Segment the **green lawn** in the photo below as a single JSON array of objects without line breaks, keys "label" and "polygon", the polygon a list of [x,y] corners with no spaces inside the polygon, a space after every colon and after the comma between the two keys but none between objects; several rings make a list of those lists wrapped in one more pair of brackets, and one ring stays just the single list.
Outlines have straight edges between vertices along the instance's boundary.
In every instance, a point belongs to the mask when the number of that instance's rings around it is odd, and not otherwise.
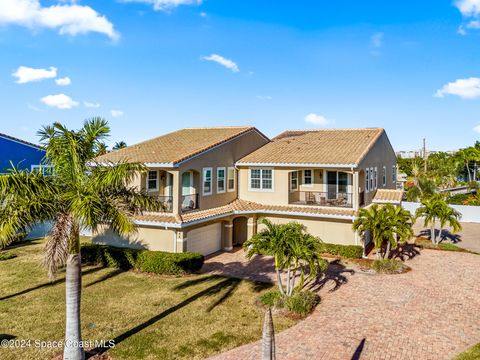
[{"label": "green lawn", "polygon": [[[261,292],[267,290],[265,285],[241,280],[207,275],[202,275],[179,278],[170,278],[89,266],[83,269],[82,310],[82,328],[84,340],[116,340],[116,347],[106,352],[115,359],[199,359],[261,338],[263,313],[256,305],[256,300]],[[13,337],[18,340],[37,339],[48,341],[63,340],[65,315],[64,300],[64,273],[60,274],[55,282],[50,285],[45,271],[41,265],[43,244],[39,241],[8,250],[18,257],[0,262],[0,337],[9,339]],[[49,359],[62,349],[4,349],[0,350],[0,359]],[[293,320],[276,315],[275,320],[276,332],[295,324]]]},{"label": "green lawn", "polygon": [[457,356],[454,360],[476,360],[480,359],[480,344],[478,344],[473,347]]}]

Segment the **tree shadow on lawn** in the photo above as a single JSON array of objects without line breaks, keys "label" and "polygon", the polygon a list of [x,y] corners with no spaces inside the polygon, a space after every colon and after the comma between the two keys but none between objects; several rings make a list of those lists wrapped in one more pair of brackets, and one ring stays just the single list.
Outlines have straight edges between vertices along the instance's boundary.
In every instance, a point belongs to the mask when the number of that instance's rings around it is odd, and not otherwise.
[{"label": "tree shadow on lawn", "polygon": [[[43,283],[33,287],[8,295],[1,297],[0,296],[0,301],[9,299],[18,296],[26,294],[32,291],[47,287],[53,286],[61,283],[65,282],[65,278],[61,278],[50,282]],[[96,272],[102,269],[101,267],[95,267],[90,269],[82,271],[82,276]]]},{"label": "tree shadow on lawn", "polygon": [[[455,234],[451,233],[448,229],[435,229],[435,232],[436,236],[440,238],[440,242],[447,240],[455,244],[461,242],[461,235],[459,234]],[[428,229],[424,229],[420,231],[418,236],[432,240],[431,231]]]},{"label": "tree shadow on lawn", "polygon": [[83,286],[86,288],[104,281],[112,278],[116,276],[125,272],[127,272],[125,270],[121,269],[113,269],[113,270],[93,281]]},{"label": "tree shadow on lawn", "polygon": [[[174,306],[173,306],[154,316],[142,323],[113,338],[116,347],[120,343],[162,319],[201,298],[216,295],[224,291],[226,292],[206,309],[208,313],[217,306],[220,305],[232,295],[238,287],[242,281],[242,279],[225,277],[217,275],[208,276],[187,281],[174,288],[174,290],[180,290],[188,288],[192,286],[213,282],[218,282],[211,286],[193,295]],[[110,348],[106,347],[98,347],[89,351],[87,355],[87,359],[99,354],[105,353]],[[260,291],[271,286],[267,284],[255,283],[253,289],[256,291]]]},{"label": "tree shadow on lawn", "polygon": [[323,288],[328,284],[333,283],[333,287],[328,291],[330,292],[335,291],[343,285],[348,282],[348,278],[345,274],[353,275],[356,271],[352,269],[347,269],[345,265],[341,263],[339,259],[337,259],[330,262],[326,271],[320,274],[315,280],[315,281],[308,286],[309,290],[317,292]]}]

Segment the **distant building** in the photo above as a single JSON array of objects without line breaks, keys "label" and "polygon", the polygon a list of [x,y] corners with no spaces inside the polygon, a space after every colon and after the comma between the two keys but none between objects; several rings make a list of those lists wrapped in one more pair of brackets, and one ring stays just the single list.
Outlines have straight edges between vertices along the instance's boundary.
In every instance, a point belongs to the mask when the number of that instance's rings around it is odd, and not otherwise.
[{"label": "distant building", "polygon": [[[406,151],[396,151],[396,155],[401,158],[404,159],[412,159],[418,157],[422,158],[424,157],[423,152],[423,150],[408,150]],[[458,150],[439,151],[435,151],[434,150],[430,151],[426,151],[427,157],[433,154],[435,154],[443,152],[449,154],[453,154],[457,152]]]},{"label": "distant building", "polygon": [[13,166],[12,164],[19,169],[31,171],[40,168],[41,165],[46,153],[44,149],[40,146],[14,137],[0,133],[0,173],[4,173]]}]

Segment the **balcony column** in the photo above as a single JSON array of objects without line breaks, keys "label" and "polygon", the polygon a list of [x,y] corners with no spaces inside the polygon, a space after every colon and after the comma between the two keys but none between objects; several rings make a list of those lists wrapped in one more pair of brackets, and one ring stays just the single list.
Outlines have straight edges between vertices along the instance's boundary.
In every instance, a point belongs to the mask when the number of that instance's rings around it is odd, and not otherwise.
[{"label": "balcony column", "polygon": [[359,206],[360,187],[359,184],[359,172],[354,170],[353,174],[352,185],[352,205],[354,210],[358,210]]},{"label": "balcony column", "polygon": [[233,223],[232,219],[227,219],[229,220],[222,221],[222,230],[223,228],[222,237],[222,247],[224,251],[231,251],[233,248]]},{"label": "balcony column", "polygon": [[187,252],[187,241],[188,243],[187,234],[188,234],[187,231],[183,230],[179,230],[174,234],[176,241],[176,247],[175,252]]},{"label": "balcony column", "polygon": [[172,210],[173,214],[180,214],[181,212],[181,190],[180,179],[180,175],[179,171],[171,171],[173,172],[168,172],[172,174]]}]

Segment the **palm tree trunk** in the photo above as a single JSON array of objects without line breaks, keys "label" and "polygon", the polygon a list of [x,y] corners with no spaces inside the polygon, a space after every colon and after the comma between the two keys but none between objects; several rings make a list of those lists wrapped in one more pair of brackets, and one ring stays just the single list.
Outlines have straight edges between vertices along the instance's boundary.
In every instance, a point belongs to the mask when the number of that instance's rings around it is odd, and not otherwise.
[{"label": "palm tree trunk", "polygon": [[390,241],[388,241],[387,244],[385,256],[386,259],[388,259],[390,255],[390,251],[391,245]]},{"label": "palm tree trunk", "polygon": [[81,258],[79,253],[74,254],[69,254],[66,263],[66,328],[64,352],[64,360],[81,360],[85,359],[84,349],[80,346],[81,338],[80,308],[81,300]]},{"label": "palm tree trunk", "polygon": [[433,222],[431,226],[431,239],[433,244],[436,244],[436,236],[435,227],[435,223]]},{"label": "palm tree trunk", "polygon": [[290,290],[291,286],[291,271],[290,267],[287,271],[287,272],[286,291],[287,296],[290,296],[291,292]]},{"label": "palm tree trunk", "polygon": [[280,271],[277,267],[276,269],[277,279],[277,283],[279,288],[280,294],[284,295],[285,293],[284,291],[282,282],[281,277]]},{"label": "palm tree trunk", "polygon": [[272,315],[269,307],[265,313],[264,323],[262,337],[262,360],[275,360],[275,338]]}]

